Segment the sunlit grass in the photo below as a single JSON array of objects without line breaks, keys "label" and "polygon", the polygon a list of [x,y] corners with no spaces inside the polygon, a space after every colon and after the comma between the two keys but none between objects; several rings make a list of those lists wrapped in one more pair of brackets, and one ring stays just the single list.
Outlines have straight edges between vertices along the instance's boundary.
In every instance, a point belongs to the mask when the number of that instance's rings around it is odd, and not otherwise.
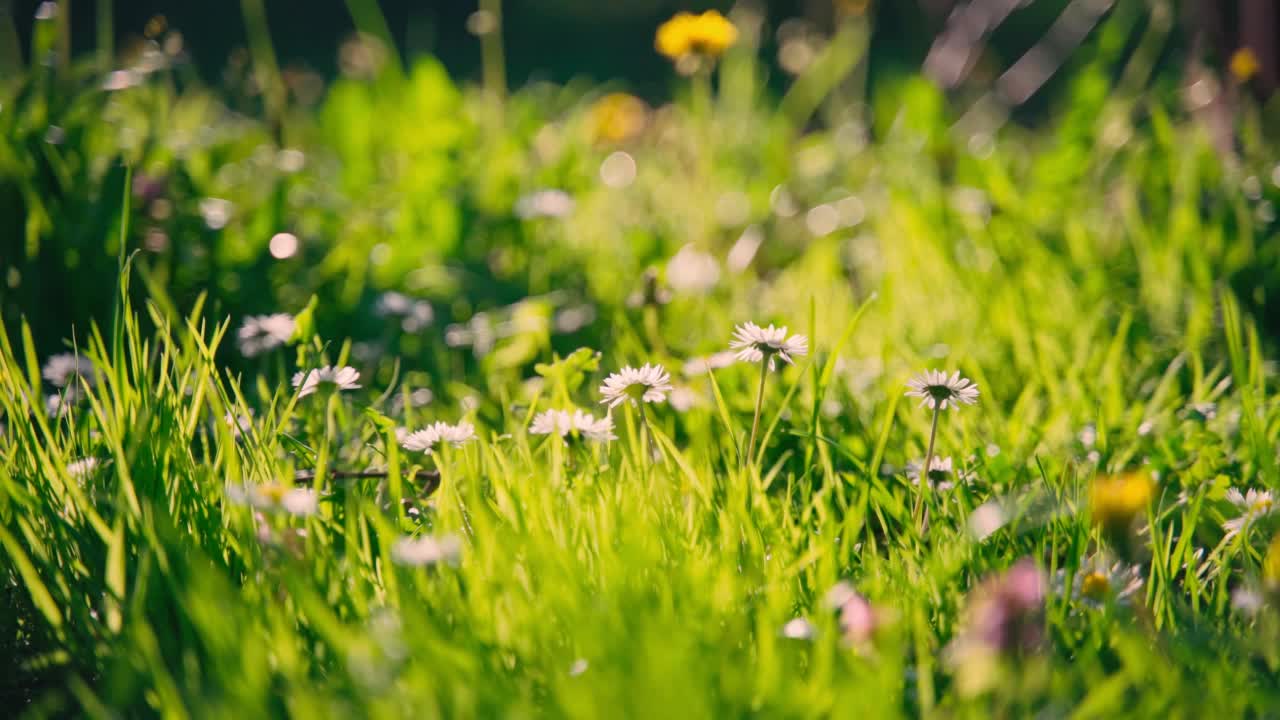
[{"label": "sunlit grass", "polygon": [[[7,280],[0,348],[0,510],[4,684],[32,716],[535,716],[1264,715],[1279,703],[1274,491],[1280,426],[1267,313],[1275,282],[1270,155],[1257,137],[1229,164],[1154,91],[1140,100],[1106,98],[1106,52],[1082,66],[1052,127],[959,137],[936,91],[916,78],[888,84],[865,114],[813,75],[775,108],[746,35],[706,69],[678,81],[677,103],[660,108],[590,88],[530,86],[503,102],[455,85],[433,61],[339,80],[317,103],[271,107],[273,128],[168,74],[115,92],[42,84],[38,68],[5,98],[0,169],[28,218]],[[973,380],[981,399],[942,417],[905,396],[911,378],[932,367]],[[791,328],[759,338],[734,362],[734,329],[748,321]],[[54,283],[66,309],[45,303]],[[53,119],[66,136],[46,142]]]}]

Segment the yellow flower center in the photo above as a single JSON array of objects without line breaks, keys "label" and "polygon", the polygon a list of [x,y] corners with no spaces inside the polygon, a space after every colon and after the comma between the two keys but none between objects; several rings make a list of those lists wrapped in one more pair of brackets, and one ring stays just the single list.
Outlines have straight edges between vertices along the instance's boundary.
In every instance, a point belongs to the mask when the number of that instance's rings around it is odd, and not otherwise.
[{"label": "yellow flower center", "polygon": [[1083,577],[1081,585],[1081,592],[1084,596],[1094,600],[1101,600],[1106,598],[1110,592],[1110,581],[1106,575],[1096,571],[1092,571]]},{"label": "yellow flower center", "polygon": [[1230,59],[1229,70],[1236,80],[1243,83],[1253,77],[1261,68],[1260,63],[1252,48],[1244,47],[1236,51]]}]

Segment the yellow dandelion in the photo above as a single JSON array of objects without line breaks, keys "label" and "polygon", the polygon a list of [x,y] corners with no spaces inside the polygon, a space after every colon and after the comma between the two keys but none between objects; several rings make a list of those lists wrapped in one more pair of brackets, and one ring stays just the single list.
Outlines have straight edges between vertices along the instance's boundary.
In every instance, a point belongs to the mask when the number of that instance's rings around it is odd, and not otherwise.
[{"label": "yellow dandelion", "polygon": [[1229,70],[1238,82],[1245,83],[1260,71],[1261,65],[1255,52],[1250,47],[1242,47],[1232,54],[1229,64]]},{"label": "yellow dandelion", "polygon": [[1280,532],[1270,541],[1262,566],[1262,578],[1264,586],[1267,590],[1274,592],[1280,592]]},{"label": "yellow dandelion", "polygon": [[691,51],[691,27],[695,20],[695,16],[687,12],[680,12],[665,22],[659,27],[655,36],[655,49],[661,54],[673,60],[683,57]]},{"label": "yellow dandelion", "polygon": [[591,135],[596,142],[621,143],[634,139],[643,131],[648,121],[648,108],[642,100],[628,93],[616,92],[603,96],[591,107],[589,118]]},{"label": "yellow dandelion", "polygon": [[655,36],[655,49],[661,54],[675,61],[692,54],[713,58],[720,56],[737,41],[738,32],[735,26],[718,11],[709,10],[698,15],[685,12],[678,13],[660,26]]},{"label": "yellow dandelion", "polygon": [[1093,522],[1107,530],[1118,530],[1127,529],[1136,517],[1146,509],[1153,497],[1154,486],[1148,473],[1140,471],[1133,471],[1116,475],[1100,476],[1094,480],[1090,494],[1090,508]]}]

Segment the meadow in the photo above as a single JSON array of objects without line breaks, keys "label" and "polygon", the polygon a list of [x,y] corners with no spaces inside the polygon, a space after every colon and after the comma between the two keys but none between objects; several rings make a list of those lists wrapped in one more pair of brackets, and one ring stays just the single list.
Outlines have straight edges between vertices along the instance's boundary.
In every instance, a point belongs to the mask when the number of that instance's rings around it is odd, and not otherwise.
[{"label": "meadow", "polygon": [[672,56],[671,102],[646,102],[609,83],[532,84],[513,90],[454,79],[430,56],[400,62],[377,15],[357,17],[365,33],[342,48],[343,76],[329,82],[276,66],[264,24],[215,88],[191,75],[174,31],[157,27],[127,67],[93,56],[55,63],[56,21],[37,18],[30,64],[0,84],[0,604],[0,697],[17,717],[1273,717],[1280,713],[1280,403],[1275,402],[1280,280],[1276,107],[1241,97],[1227,153],[1186,106],[1187,90],[1156,66],[1171,31],[1140,3],[1119,3],[1063,67],[1047,120],[971,123],[962,103],[916,72],[867,74],[868,22],[852,15],[782,89],[761,56],[761,19],[746,13],[658,34],[655,50]]}]

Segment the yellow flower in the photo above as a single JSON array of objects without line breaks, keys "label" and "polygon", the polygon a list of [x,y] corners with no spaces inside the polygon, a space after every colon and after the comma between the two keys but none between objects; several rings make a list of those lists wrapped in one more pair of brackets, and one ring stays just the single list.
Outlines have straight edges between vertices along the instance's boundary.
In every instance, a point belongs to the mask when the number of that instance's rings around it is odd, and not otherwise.
[{"label": "yellow flower", "polygon": [[1251,48],[1242,47],[1233,54],[1229,63],[1229,70],[1239,83],[1246,82],[1261,70],[1261,66],[1257,56]]},{"label": "yellow flower", "polygon": [[655,50],[672,60],[678,60],[687,55],[694,54],[710,57],[718,57],[737,41],[738,33],[736,27],[718,11],[709,10],[699,15],[683,12],[678,13],[659,27],[655,36]]},{"label": "yellow flower", "polygon": [[1152,500],[1154,487],[1148,473],[1140,471],[1133,471],[1116,475],[1098,477],[1093,482],[1090,495],[1090,508],[1093,522],[1109,530],[1127,529],[1134,518],[1144,511]]},{"label": "yellow flower", "polygon": [[633,139],[643,131],[648,121],[648,108],[642,100],[628,93],[616,92],[601,97],[590,109],[590,128],[593,139],[600,142],[619,143]]},{"label": "yellow flower", "polygon": [[1099,601],[1103,600],[1109,595],[1111,587],[1110,580],[1104,573],[1094,570],[1083,577],[1081,584],[1081,594],[1088,598]]},{"label": "yellow flower", "polygon": [[1280,591],[1280,532],[1270,541],[1262,566],[1262,578],[1264,587],[1271,591]]}]

